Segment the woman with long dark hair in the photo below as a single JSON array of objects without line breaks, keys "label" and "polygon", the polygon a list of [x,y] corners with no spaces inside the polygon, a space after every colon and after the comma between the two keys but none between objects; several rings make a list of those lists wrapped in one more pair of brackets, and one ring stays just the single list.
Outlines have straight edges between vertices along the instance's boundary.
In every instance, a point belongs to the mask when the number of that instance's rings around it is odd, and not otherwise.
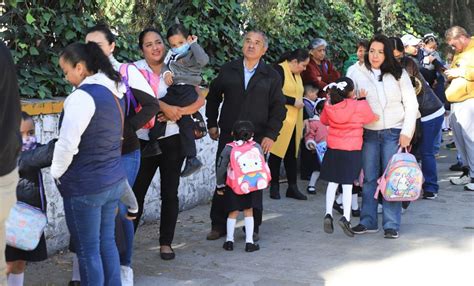
[{"label": "woman with long dark hair", "polygon": [[[365,62],[364,66],[357,67],[350,76],[356,87],[356,94],[365,90],[367,94],[366,99],[374,113],[379,116],[379,120],[369,124],[364,125],[364,129],[362,153],[362,164],[364,173],[363,196],[360,223],[352,229],[354,233],[359,234],[378,231],[377,201],[374,197],[377,185],[377,181],[391,158],[397,151],[399,147],[409,147],[413,135],[418,109],[418,104],[414,90],[408,74],[395,59],[393,55],[393,45],[385,35],[376,35],[370,40],[368,52],[365,56]],[[386,238],[398,238],[401,219],[401,202],[390,202],[383,200],[383,227]]]},{"label": "woman with long dark hair", "polygon": [[298,190],[296,182],[297,178],[297,161],[298,151],[302,136],[303,128],[303,108],[304,107],[303,98],[304,88],[300,73],[305,70],[310,60],[308,52],[302,49],[298,49],[283,54],[276,65],[274,65],[275,70],[279,73],[282,79],[282,90],[286,100],[286,105],[287,113],[278,137],[271,149],[268,163],[271,171],[272,180],[270,190],[270,197],[273,199],[280,199],[279,188],[279,179],[280,165],[283,158],[288,181],[288,188],[285,196],[301,200],[305,200],[308,198]]}]

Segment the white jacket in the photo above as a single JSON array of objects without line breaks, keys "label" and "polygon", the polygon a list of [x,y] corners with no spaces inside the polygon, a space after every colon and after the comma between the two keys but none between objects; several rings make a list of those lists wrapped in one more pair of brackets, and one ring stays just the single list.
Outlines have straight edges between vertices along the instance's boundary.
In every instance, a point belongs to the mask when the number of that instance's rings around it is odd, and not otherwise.
[{"label": "white jacket", "polygon": [[378,121],[365,125],[364,128],[371,130],[380,130],[394,128],[401,128],[401,133],[411,138],[414,132],[416,120],[418,112],[418,104],[415,92],[408,74],[404,69],[401,77],[398,81],[390,74],[383,75],[383,84],[386,100],[385,106],[380,102],[376,87],[377,83],[371,71],[367,69],[365,65],[355,67],[349,76],[354,82],[356,91],[363,89],[367,91],[367,100],[373,112],[380,117]]}]

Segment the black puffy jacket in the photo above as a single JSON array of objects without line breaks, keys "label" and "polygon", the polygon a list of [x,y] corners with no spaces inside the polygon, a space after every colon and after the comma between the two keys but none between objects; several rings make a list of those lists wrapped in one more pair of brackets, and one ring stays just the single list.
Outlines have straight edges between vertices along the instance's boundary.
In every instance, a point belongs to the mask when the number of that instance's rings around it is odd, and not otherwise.
[{"label": "black puffy jacket", "polygon": [[[36,148],[32,150],[24,151],[20,154],[19,163],[19,173],[20,179],[16,190],[17,200],[28,204],[35,207],[41,208],[41,200],[39,188],[42,183],[41,174],[41,169],[50,166],[52,162],[55,140],[54,140],[45,145],[37,144]],[[46,208],[46,199],[44,202]]]},{"label": "black puffy jacket", "polygon": [[406,69],[413,82],[413,77],[417,78],[421,84],[421,89],[417,96],[417,100],[419,104],[419,110],[421,114],[421,118],[427,116],[439,110],[443,105],[443,104],[428,84],[421,73],[418,67],[416,62],[414,58],[408,57],[403,57],[401,63],[402,67]]}]

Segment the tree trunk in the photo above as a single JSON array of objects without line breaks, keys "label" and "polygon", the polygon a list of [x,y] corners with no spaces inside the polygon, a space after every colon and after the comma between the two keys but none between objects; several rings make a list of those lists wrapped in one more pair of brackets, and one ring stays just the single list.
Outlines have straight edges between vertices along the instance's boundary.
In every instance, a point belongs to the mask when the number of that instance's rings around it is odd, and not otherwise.
[{"label": "tree trunk", "polygon": [[473,33],[474,31],[474,21],[470,7],[467,5],[469,4],[468,1],[470,0],[460,0],[460,10],[463,12],[464,16],[464,27],[469,33]]}]

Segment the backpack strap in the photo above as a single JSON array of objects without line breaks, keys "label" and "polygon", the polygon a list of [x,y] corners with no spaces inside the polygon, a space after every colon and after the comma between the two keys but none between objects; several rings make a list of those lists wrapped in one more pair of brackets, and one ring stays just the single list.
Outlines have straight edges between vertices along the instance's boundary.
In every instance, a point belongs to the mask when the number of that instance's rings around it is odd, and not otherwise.
[{"label": "backpack strap", "polygon": [[121,64],[119,71],[122,76],[122,82],[125,84],[126,88],[126,101],[127,105],[126,116],[128,116],[130,111],[130,106],[133,105],[134,110],[138,105],[136,100],[131,90],[129,83],[129,69],[130,65],[136,66],[132,63]]},{"label": "backpack strap", "polygon": [[45,204],[44,193],[43,182],[42,175],[41,171],[38,171],[38,172],[39,190],[41,202],[41,209],[45,214],[46,209]]}]

